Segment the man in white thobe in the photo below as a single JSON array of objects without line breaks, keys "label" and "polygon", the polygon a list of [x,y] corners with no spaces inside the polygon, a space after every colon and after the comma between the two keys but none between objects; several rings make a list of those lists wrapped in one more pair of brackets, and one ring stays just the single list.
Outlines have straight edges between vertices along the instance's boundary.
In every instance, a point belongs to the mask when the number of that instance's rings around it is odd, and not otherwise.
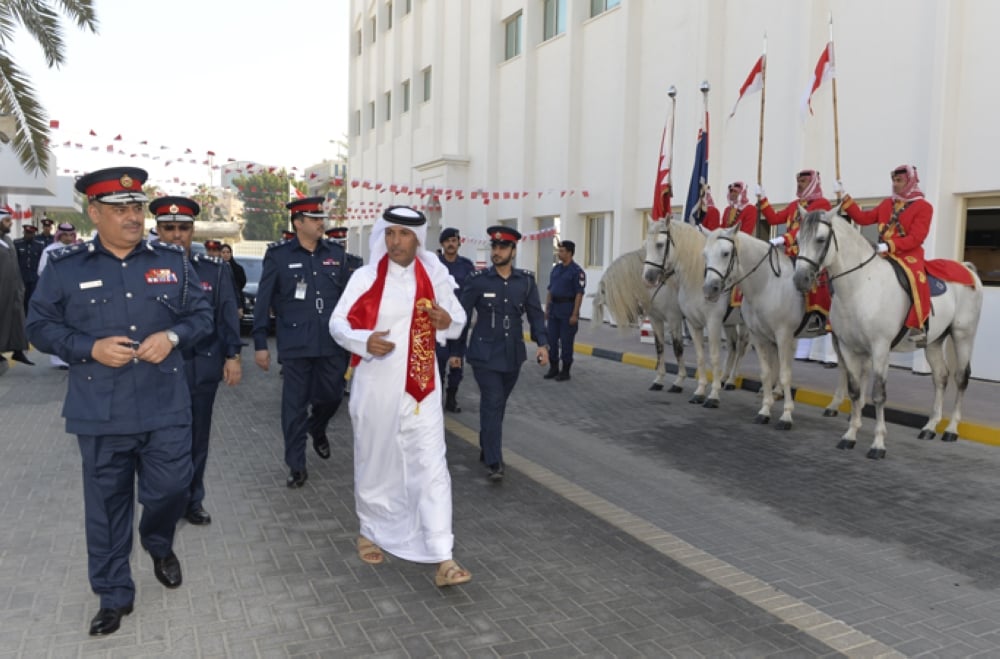
[{"label": "man in white thobe", "polygon": [[409,207],[390,207],[375,224],[370,238],[371,263],[354,272],[330,318],[330,331],[335,341],[354,354],[350,411],[355,437],[355,498],[360,524],[359,557],[370,565],[383,562],[382,550],[409,561],[439,564],[434,580],[439,587],[469,582],[471,575],[453,560],[451,480],[446,460],[441,385],[433,345],[460,336],[467,316],[453,292],[457,284],[435,254],[426,250],[426,217]]}]

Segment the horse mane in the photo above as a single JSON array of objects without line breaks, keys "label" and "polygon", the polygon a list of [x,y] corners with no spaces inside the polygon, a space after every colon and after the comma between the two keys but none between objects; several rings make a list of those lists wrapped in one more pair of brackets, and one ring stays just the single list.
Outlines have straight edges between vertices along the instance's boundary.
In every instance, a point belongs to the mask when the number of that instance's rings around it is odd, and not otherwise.
[{"label": "horse mane", "polygon": [[690,224],[676,220],[671,220],[669,229],[674,245],[671,254],[675,269],[679,270],[683,281],[697,283],[699,289],[703,281],[705,265],[703,250],[705,242],[705,237],[695,225]]},{"label": "horse mane", "polygon": [[652,311],[649,289],[645,286],[642,276],[645,248],[626,253],[614,260],[605,271],[598,285],[598,291],[593,304],[593,318],[599,322],[603,322],[603,314],[605,307],[621,331],[639,323],[643,314]]}]

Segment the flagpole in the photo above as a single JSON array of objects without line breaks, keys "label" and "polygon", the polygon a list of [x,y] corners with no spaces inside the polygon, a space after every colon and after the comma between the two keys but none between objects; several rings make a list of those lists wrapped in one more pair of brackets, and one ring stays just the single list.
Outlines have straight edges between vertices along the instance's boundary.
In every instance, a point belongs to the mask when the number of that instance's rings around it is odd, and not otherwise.
[{"label": "flagpole", "polygon": [[[841,180],[839,145],[839,129],[838,114],[837,91],[837,82],[834,44],[832,10],[829,15],[829,48],[831,49],[830,58],[830,65],[834,72],[832,79],[832,95],[835,149],[835,166],[836,182]],[[840,190],[836,194],[838,204],[842,196]]]},{"label": "flagpole", "polygon": [[[765,31],[763,46],[763,53],[761,71],[761,97],[759,127],[758,153],[757,174],[757,182],[758,190],[762,185],[762,160],[764,137],[764,127],[766,84],[766,69],[767,65],[766,54],[767,36]],[[757,221],[759,224],[762,213],[761,208],[761,200],[758,195],[757,204]]]},{"label": "flagpole", "polygon": [[675,123],[673,119],[676,115],[676,102],[677,88],[673,84],[668,89],[668,95],[671,100],[670,145],[670,168],[668,172],[666,184],[669,192],[670,206],[666,209],[668,222],[672,217],[672,199],[673,195],[672,178],[673,169],[672,160],[674,139]]},{"label": "flagpole", "polygon": [[[704,79],[700,86],[700,90],[703,95],[703,113],[705,125],[704,129],[706,133],[705,144],[705,161],[708,162],[710,145],[708,135],[709,131],[708,104],[708,94],[710,90],[710,83]],[[702,209],[702,219],[707,211],[707,207],[704,207],[705,199],[708,188],[707,175],[706,180],[702,181],[698,203],[696,207]]]}]

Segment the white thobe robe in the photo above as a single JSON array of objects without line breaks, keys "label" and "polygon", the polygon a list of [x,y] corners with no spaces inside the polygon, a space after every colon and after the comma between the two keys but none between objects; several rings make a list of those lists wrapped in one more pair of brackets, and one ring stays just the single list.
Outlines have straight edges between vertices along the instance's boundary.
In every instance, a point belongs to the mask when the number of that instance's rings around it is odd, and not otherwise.
[{"label": "white thobe robe", "polygon": [[[330,319],[330,332],[342,347],[363,357],[353,372],[349,407],[354,433],[355,499],[361,534],[392,555],[415,562],[436,563],[451,559],[453,545],[451,483],[447,465],[440,378],[435,360],[433,367],[435,387],[419,404],[405,389],[411,319],[415,302],[416,282],[413,264],[404,268],[390,261],[375,330],[351,328],[347,316],[358,298],[368,290],[376,279],[377,264],[366,265],[353,274]],[[466,320],[465,312],[454,294],[455,282],[449,275],[433,282],[436,301],[453,319],[449,329],[436,332],[438,342],[459,337]],[[394,351],[377,358],[367,352],[367,339],[373,331],[390,330],[385,338],[396,343]]]}]

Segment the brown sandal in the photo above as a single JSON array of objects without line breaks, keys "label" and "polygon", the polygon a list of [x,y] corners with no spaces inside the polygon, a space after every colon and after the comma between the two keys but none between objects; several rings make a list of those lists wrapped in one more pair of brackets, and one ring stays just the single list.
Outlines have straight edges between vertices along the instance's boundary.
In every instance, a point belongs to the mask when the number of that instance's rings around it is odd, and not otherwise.
[{"label": "brown sandal", "polygon": [[379,547],[363,536],[359,536],[357,543],[357,549],[359,558],[364,562],[371,565],[377,565],[383,563],[384,559],[384,555]]},{"label": "brown sandal", "polygon": [[448,560],[439,565],[435,578],[435,582],[436,586],[441,587],[464,584],[472,580],[471,573],[460,566],[453,560]]}]

